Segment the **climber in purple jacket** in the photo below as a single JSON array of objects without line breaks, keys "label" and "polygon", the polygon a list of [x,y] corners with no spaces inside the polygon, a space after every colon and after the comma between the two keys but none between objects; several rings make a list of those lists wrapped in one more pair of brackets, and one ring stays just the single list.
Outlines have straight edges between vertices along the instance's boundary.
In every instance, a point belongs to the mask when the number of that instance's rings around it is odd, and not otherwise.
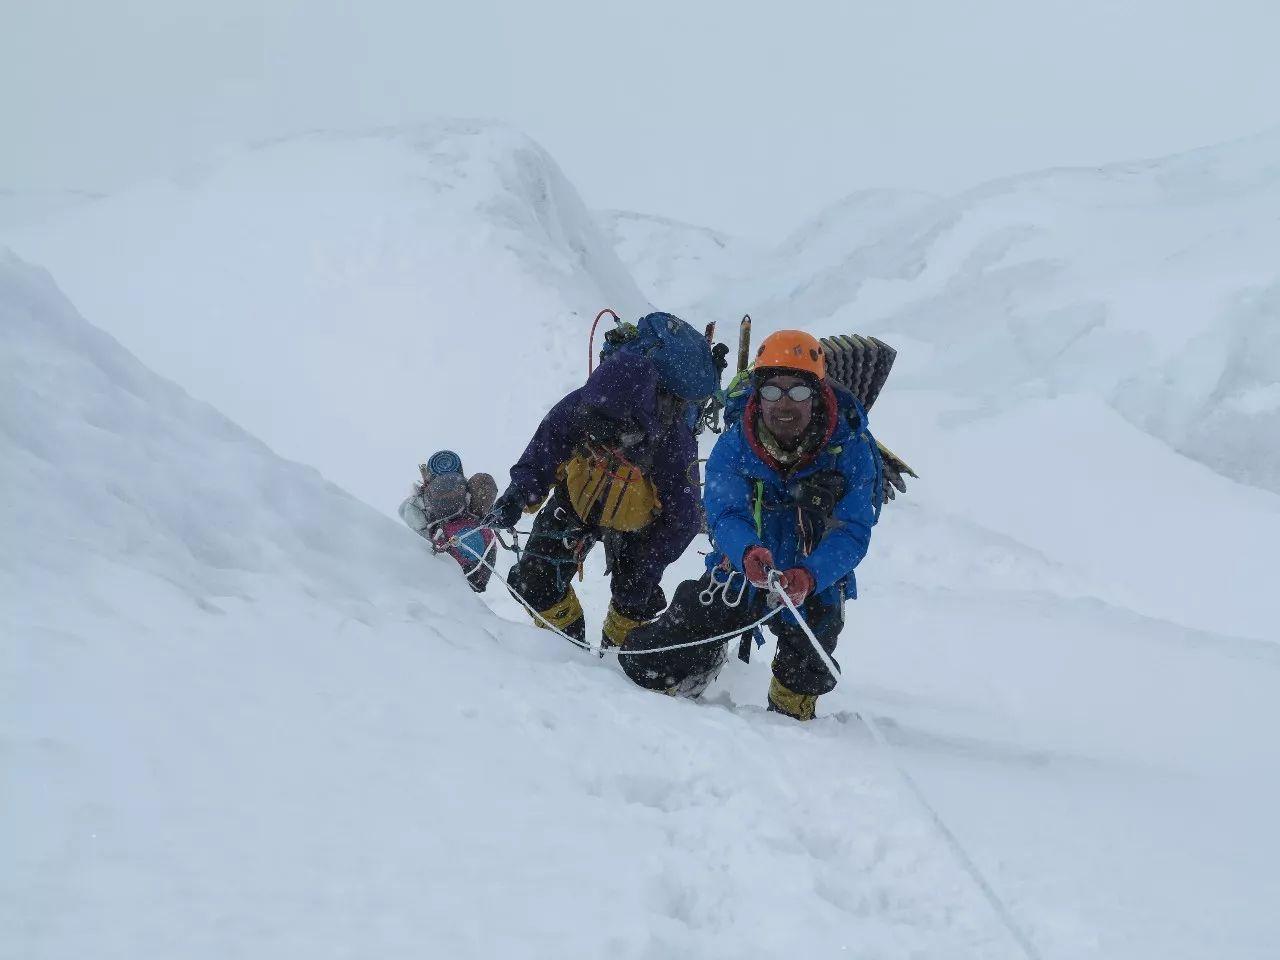
[{"label": "climber in purple jacket", "polygon": [[611,581],[611,601],[603,629],[605,646],[620,646],[628,631],[660,614],[667,602],[660,584],[665,568],[680,557],[701,527],[697,448],[692,427],[701,403],[717,389],[719,374],[706,338],[677,317],[656,312],[640,319],[629,339],[608,354],[584,385],[561,399],[544,418],[510,474],[512,480],[485,522],[492,527],[512,528],[523,512],[537,512],[530,538],[509,577],[511,587],[547,622],[576,639],[585,640],[585,618],[571,580],[595,542],[604,542]]}]

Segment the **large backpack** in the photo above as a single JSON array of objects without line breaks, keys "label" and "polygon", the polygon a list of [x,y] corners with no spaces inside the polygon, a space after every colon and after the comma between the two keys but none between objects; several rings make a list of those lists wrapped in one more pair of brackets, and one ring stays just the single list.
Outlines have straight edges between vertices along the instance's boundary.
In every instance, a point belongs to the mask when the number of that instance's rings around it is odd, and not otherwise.
[{"label": "large backpack", "polygon": [[[826,360],[827,378],[839,397],[842,391],[851,394],[857,405],[843,403],[853,426],[857,427],[858,411],[864,414],[872,407],[885,383],[896,359],[896,350],[876,337],[865,337],[854,334],[820,338]],[[894,499],[897,492],[906,492],[905,476],[918,477],[909,465],[877,440],[876,453],[883,467],[884,480],[881,503]],[[724,419],[727,428],[740,419],[753,391],[752,369],[748,368],[735,376],[725,391]]]},{"label": "large backpack", "polygon": [[659,386],[694,406],[714,394],[719,385],[719,376],[707,338],[688,323],[669,313],[655,312],[646,315],[634,324],[622,324],[607,333],[600,355],[601,362],[620,352],[638,353],[649,358],[657,370]]},{"label": "large backpack", "polygon": [[[844,388],[856,398],[863,411],[869,411],[887,380],[896,358],[896,350],[876,337],[838,335],[819,339],[825,355],[827,380],[836,388]],[[725,392],[725,423],[729,426],[739,420],[753,391],[751,367],[735,375]]]}]

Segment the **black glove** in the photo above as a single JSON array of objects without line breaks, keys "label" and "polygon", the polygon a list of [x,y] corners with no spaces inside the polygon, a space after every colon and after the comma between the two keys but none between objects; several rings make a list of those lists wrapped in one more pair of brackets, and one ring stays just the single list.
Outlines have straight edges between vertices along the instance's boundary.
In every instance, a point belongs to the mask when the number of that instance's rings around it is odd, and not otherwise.
[{"label": "black glove", "polygon": [[518,492],[510,489],[495,501],[492,509],[482,522],[484,526],[492,528],[507,529],[513,528],[522,514],[525,506],[525,500]]},{"label": "black glove", "polygon": [[716,343],[712,349],[712,359],[717,371],[722,374],[728,365],[727,355],[728,357],[729,347],[723,343]]}]

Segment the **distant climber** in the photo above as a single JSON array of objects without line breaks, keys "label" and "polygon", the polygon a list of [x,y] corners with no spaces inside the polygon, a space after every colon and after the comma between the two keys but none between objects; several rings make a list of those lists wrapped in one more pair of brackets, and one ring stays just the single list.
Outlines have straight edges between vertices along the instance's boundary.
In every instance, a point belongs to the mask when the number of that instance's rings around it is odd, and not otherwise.
[{"label": "distant climber", "polygon": [[490,569],[484,564],[493,562],[494,533],[482,527],[481,519],[492,509],[496,495],[496,483],[488,473],[476,473],[469,478],[465,476],[460,458],[452,450],[442,450],[434,454],[419,467],[421,478],[399,509],[400,516],[408,526],[431,543],[435,553],[447,552],[458,562],[473,590],[481,593],[489,583]]}]

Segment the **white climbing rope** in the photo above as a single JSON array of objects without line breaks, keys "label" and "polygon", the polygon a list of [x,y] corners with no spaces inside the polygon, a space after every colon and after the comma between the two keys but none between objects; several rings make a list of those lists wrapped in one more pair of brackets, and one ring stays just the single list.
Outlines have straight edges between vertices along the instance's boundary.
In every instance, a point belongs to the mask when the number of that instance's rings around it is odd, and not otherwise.
[{"label": "white climbing rope", "polygon": [[751,630],[763,624],[781,611],[781,607],[775,607],[750,624],[707,638],[643,650],[627,650],[599,647],[587,641],[571,637],[552,624],[526,600],[492,564],[457,537],[453,537],[448,543],[467,551],[492,573],[541,625],[575,646],[602,656],[607,652],[616,656],[639,656],[650,655],[723,641]]},{"label": "white climbing rope", "polygon": [[[953,831],[948,827],[922,790],[898,759],[897,755],[878,725],[868,712],[858,711],[859,716],[901,780],[948,844],[957,860],[969,875],[984,896],[1007,931],[1029,960],[1042,960],[1039,952],[1015,920],[1010,910],[978,868]],[[802,615],[782,588],[780,572],[773,570],[769,576],[769,585],[779,597],[783,605],[790,611],[816,652],[834,678],[839,679],[842,673],[828,652],[822,646]]]},{"label": "white climbing rope", "polygon": [[[858,714],[901,781],[947,843],[956,859],[985,898],[1008,933],[1029,960],[1041,960],[1041,954],[1020,927],[1005,903],[979,869],[971,856],[899,760],[895,751],[872,716],[860,710]],[[781,573],[775,569],[769,572],[768,584],[781,602],[751,624],[708,638],[640,651],[604,650],[589,642],[572,637],[560,630],[535,609],[483,555],[477,553],[455,536],[449,542],[471,554],[495,576],[534,618],[546,628],[576,647],[602,655],[607,652],[617,655],[649,655],[722,641],[754,629],[785,609],[791,613],[817,655],[838,682],[842,673],[831,656],[821,644],[803,616],[781,585]]]}]

